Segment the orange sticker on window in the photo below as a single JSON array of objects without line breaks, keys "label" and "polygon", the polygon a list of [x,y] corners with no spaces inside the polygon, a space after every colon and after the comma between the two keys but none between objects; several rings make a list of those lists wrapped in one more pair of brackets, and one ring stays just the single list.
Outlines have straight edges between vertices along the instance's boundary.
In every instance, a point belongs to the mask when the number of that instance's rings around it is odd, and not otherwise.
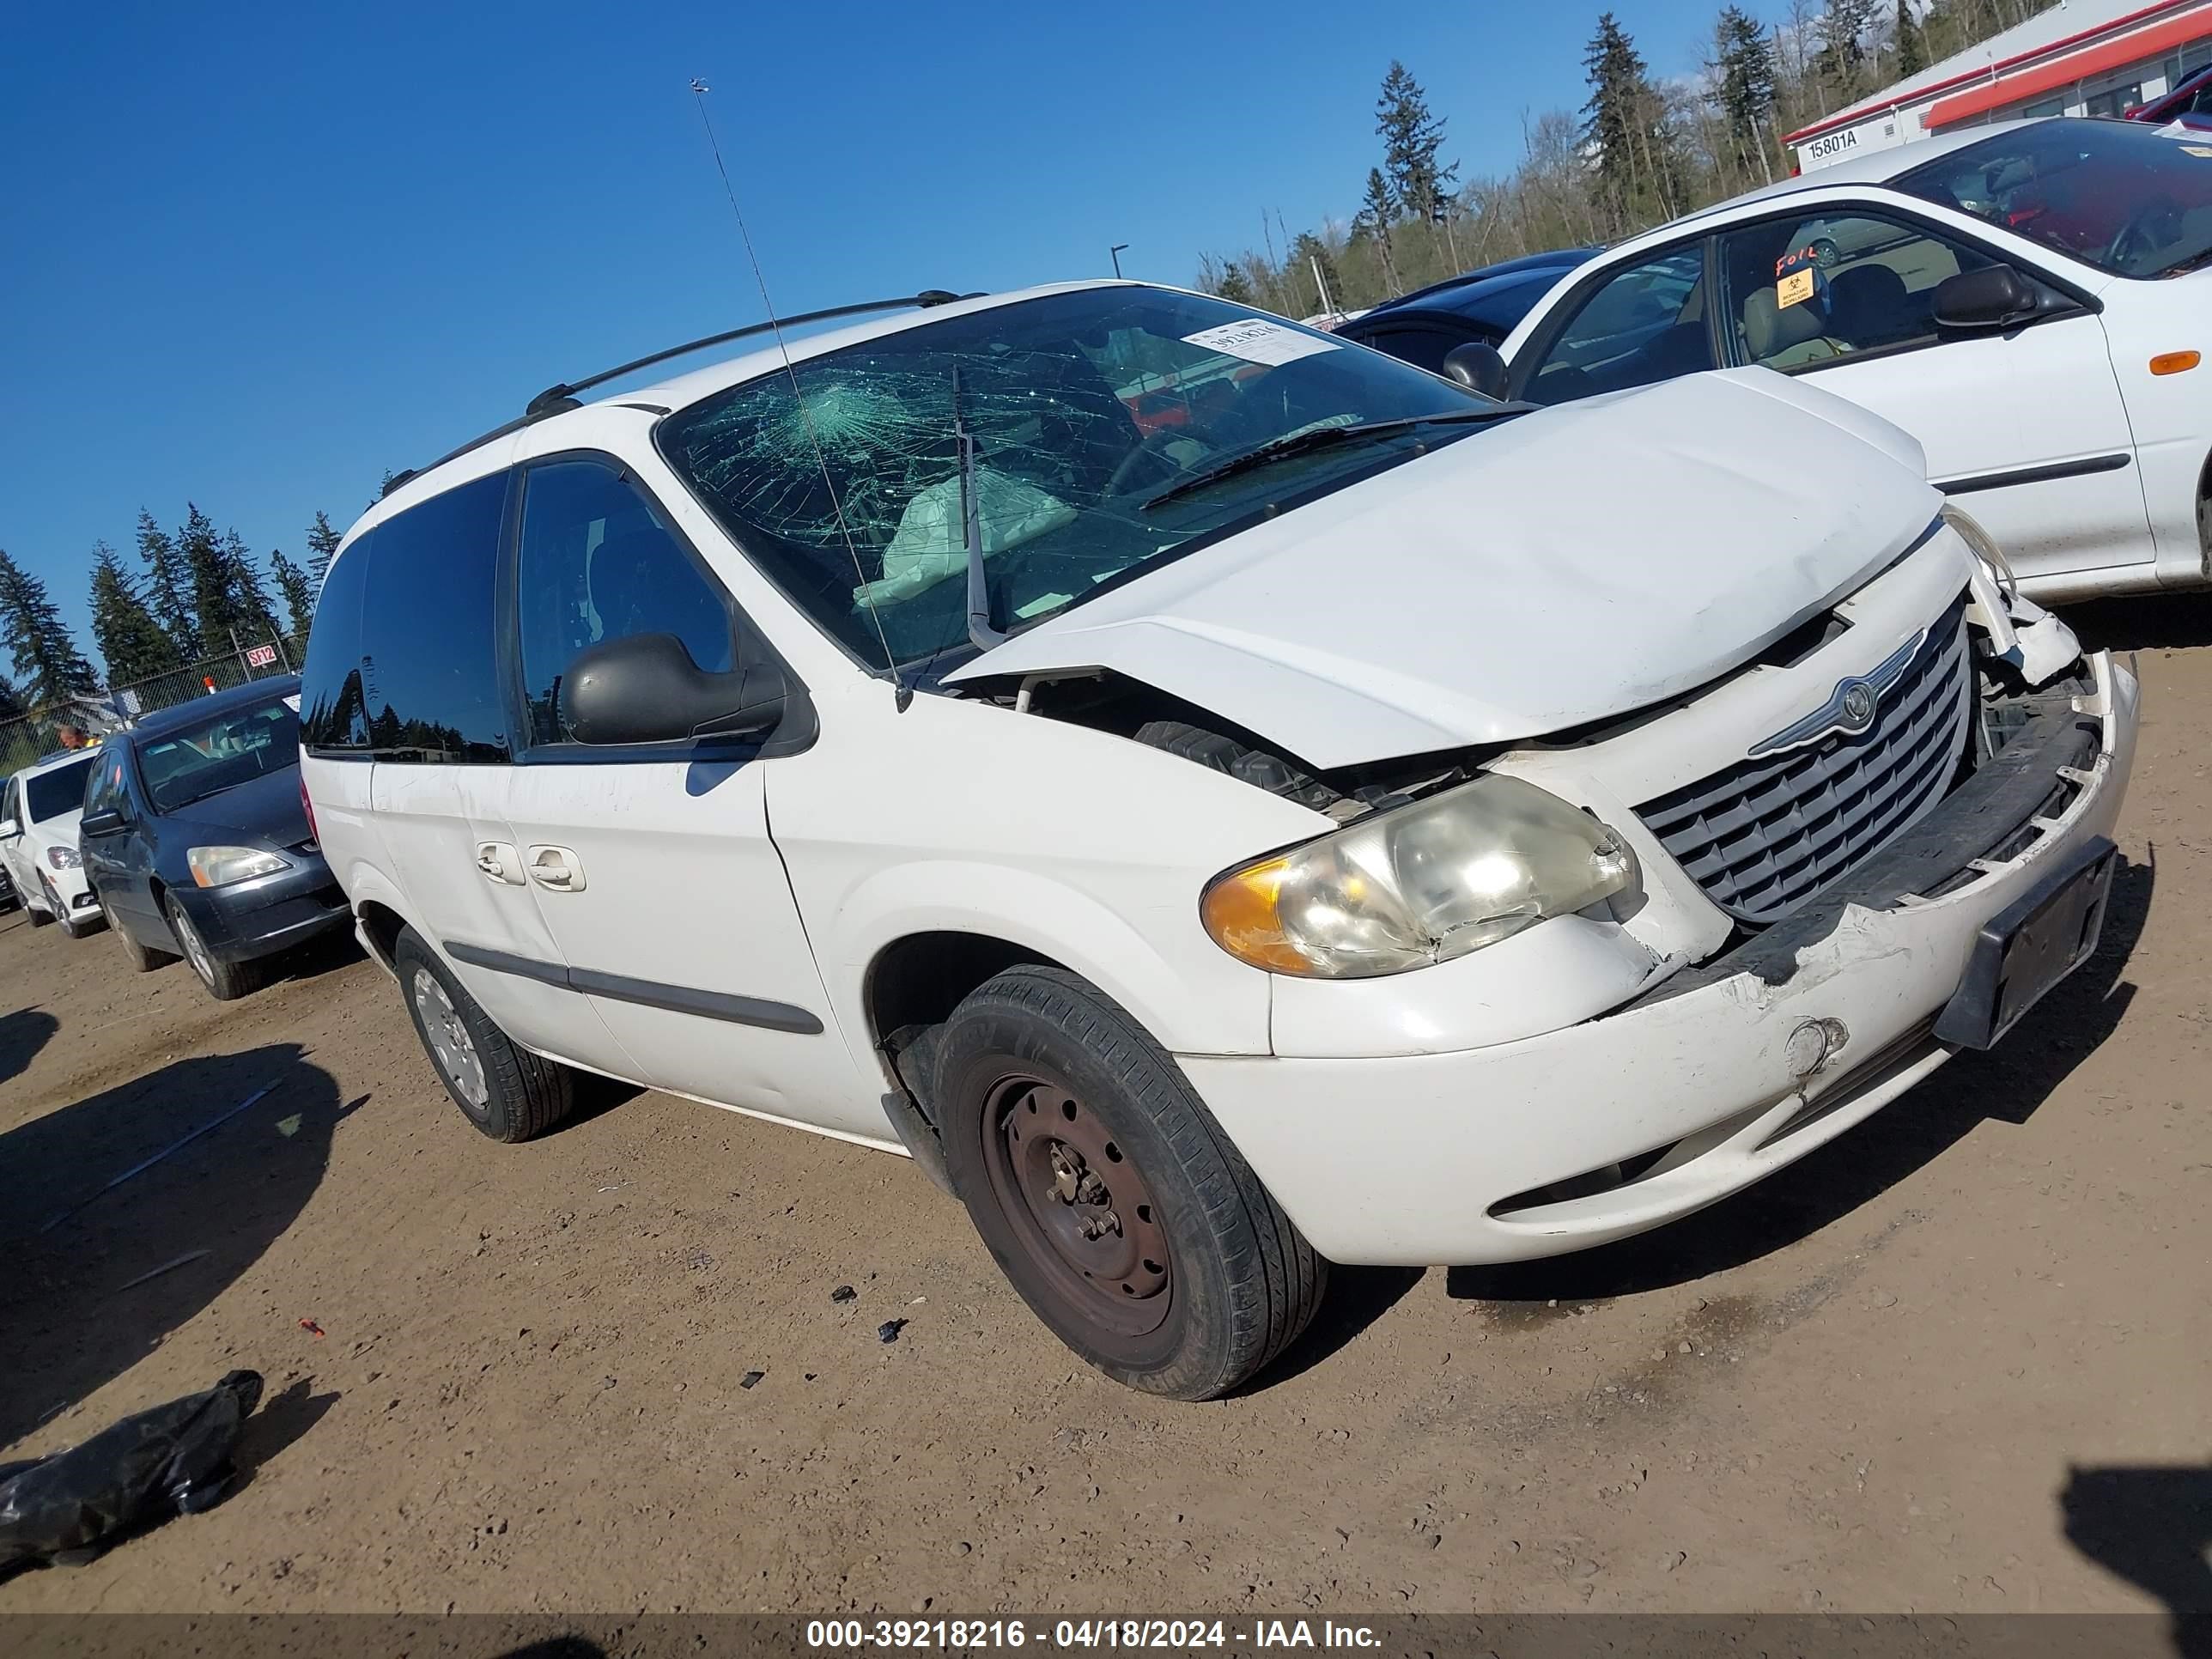
[{"label": "orange sticker on window", "polygon": [[1777,285],[1777,301],[1779,307],[1785,308],[1805,302],[1814,297],[1815,290],[1815,277],[1813,270],[1801,270],[1783,278]]}]

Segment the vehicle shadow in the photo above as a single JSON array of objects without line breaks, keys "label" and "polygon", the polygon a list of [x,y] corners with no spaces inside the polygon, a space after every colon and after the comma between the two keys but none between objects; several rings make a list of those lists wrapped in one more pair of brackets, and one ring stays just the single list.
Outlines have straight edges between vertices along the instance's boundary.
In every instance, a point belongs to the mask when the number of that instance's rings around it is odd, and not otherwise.
[{"label": "vehicle shadow", "polygon": [[2066,1539],[2081,1553],[2109,1571],[2157,1597],[2172,1615],[2175,1652],[2184,1659],[2212,1659],[2212,1465],[2197,1466],[2073,1468],[2059,1500]]},{"label": "vehicle shadow", "polygon": [[2108,649],[2118,652],[2160,648],[2187,648],[2212,643],[2212,594],[2174,594],[2147,598],[2106,599],[2064,607],[2060,613],[2087,650]]},{"label": "vehicle shadow", "polygon": [[351,933],[339,931],[289,951],[272,963],[270,982],[317,979],[366,960],[366,954]]},{"label": "vehicle shadow", "polygon": [[1310,1326],[1270,1364],[1228,1395],[1231,1399],[1265,1391],[1322,1364],[1363,1334],[1417,1285],[1427,1270],[1415,1267],[1372,1267],[1331,1266],[1328,1285],[1322,1304]]},{"label": "vehicle shadow", "polygon": [[23,1007],[0,1017],[0,1085],[23,1073],[59,1028],[55,1017],[35,1006]]},{"label": "vehicle shadow", "polygon": [[1460,1299],[1540,1304],[1631,1295],[1690,1282],[1759,1260],[1833,1223],[1930,1163],[1985,1121],[2021,1126],[2088,1054],[2111,1035],[2136,991],[2122,975],[2147,919],[2155,875],[2155,855],[2149,863],[2120,861],[2097,955],[2045,997],[1993,1052],[1963,1054],[1874,1116],[1796,1163],[1716,1206],[1648,1234],[1565,1256],[1497,1266],[1452,1267],[1447,1277],[1448,1294]]},{"label": "vehicle shadow", "polygon": [[343,1113],[335,1081],[290,1042],[225,1055],[184,1059],[0,1133],[0,1243],[10,1268],[0,1279],[0,1329],[7,1332],[7,1364],[0,1368],[0,1447],[19,1440],[131,1367],[244,1273],[293,1223],[325,1176],[334,1126]]}]

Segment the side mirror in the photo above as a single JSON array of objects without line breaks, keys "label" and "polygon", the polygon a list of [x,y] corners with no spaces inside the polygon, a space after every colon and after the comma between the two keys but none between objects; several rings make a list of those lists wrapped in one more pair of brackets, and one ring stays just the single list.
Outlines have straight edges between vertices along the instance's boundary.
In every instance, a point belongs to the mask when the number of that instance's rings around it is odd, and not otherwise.
[{"label": "side mirror", "polygon": [[1479,342],[1471,342],[1452,349],[1443,359],[1444,376],[1484,396],[1502,401],[1506,398],[1510,376],[1506,363],[1494,346]]},{"label": "side mirror", "polygon": [[2044,291],[2026,276],[2010,266],[1999,264],[1954,275],[1937,286],[1932,297],[1933,319],[1939,329],[1966,331],[1996,331],[2014,328],[2033,319],[2044,310]]},{"label": "side mirror", "polygon": [[79,820],[79,833],[82,837],[95,838],[115,836],[125,832],[129,826],[124,814],[116,808],[109,807],[84,814]]},{"label": "side mirror", "polygon": [[763,737],[782,721],[789,690],[782,670],[772,662],[757,663],[738,672],[717,673],[700,670],[682,641],[672,634],[644,634],[605,641],[580,653],[570,664],[560,690],[576,739],[595,744],[669,743],[709,736]]},{"label": "side mirror", "polygon": [[22,832],[20,825],[14,818],[0,819],[0,840],[12,840],[21,836]]}]

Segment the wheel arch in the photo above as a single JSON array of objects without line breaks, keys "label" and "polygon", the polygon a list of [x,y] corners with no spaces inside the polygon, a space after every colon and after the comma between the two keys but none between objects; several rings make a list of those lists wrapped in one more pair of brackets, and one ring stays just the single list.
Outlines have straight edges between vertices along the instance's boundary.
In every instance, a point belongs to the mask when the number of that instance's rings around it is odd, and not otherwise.
[{"label": "wheel arch", "polygon": [[907,1027],[941,1024],[966,997],[997,975],[1018,965],[1042,965],[1078,971],[1041,950],[988,932],[934,928],[912,932],[891,939],[876,952],[863,976],[861,992],[870,1042],[879,1052],[888,1037]]}]

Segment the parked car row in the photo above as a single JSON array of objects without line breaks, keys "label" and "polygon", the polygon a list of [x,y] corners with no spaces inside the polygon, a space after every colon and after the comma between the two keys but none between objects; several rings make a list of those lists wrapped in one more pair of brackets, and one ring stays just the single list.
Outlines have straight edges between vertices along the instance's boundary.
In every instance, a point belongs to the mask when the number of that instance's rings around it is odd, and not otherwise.
[{"label": "parked car row", "polygon": [[[1863,1122],[1960,1050],[1994,1046],[2097,946],[2136,727],[2136,679],[2025,594],[2005,540],[1929,480],[1925,442],[1752,342],[1834,319],[1893,276],[1943,351],[1991,262],[2072,298],[1972,337],[1998,350],[2135,306],[2157,257],[2099,278],[1966,205],[1901,207],[1849,173],[1530,275],[1533,308],[1504,346],[1454,349],[1440,373],[1211,297],[1117,280],[964,298],[932,290],[905,309],[587,403],[611,374],[550,388],[514,422],[397,481],[345,537],[328,570],[299,696],[304,823],[275,805],[291,727],[244,702],[147,722],[82,797],[84,868],[134,959],[347,925],[397,983],[430,1065],[467,1120],[501,1142],[544,1133],[598,1073],[909,1155],[965,1209],[1014,1289],[1075,1353],[1129,1386],[1180,1399],[1217,1396],[1279,1355],[1314,1315],[1329,1265],[1505,1262],[1620,1240],[1720,1201]],[[1991,128],[1926,163],[2014,205],[2014,149],[2057,177],[2065,142]],[[2166,480],[2185,441],[2146,419],[2128,462]],[[1509,400],[1470,387],[1486,353],[1507,365]],[[2019,398],[1986,395],[1988,421],[2025,429]]]},{"label": "parked car row", "polygon": [[271,959],[324,933],[351,928],[351,913],[309,830],[299,770],[298,680],[289,677],[264,679],[149,716],[95,748],[46,757],[9,779],[0,818],[0,863],[32,873],[39,896],[28,902],[34,927],[56,920],[73,938],[106,927],[137,972],[182,958],[216,1000],[233,1000],[258,988]]}]

